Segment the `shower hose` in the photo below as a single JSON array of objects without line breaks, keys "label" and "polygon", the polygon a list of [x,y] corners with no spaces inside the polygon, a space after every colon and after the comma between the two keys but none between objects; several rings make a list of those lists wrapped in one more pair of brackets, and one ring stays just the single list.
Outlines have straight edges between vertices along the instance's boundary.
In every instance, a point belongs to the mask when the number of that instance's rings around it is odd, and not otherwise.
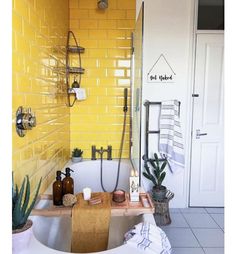
[{"label": "shower hose", "polygon": [[[125,100],[124,113],[123,129],[122,134],[120,146],[119,153],[118,167],[117,170],[116,183],[114,188],[112,192],[114,192],[117,188],[119,180],[120,171],[120,167],[122,155],[124,141],[125,131],[126,124],[127,108],[127,90],[125,90]],[[103,153],[101,153],[101,157],[100,172],[100,178],[101,186],[104,192],[107,192],[103,184]]]}]

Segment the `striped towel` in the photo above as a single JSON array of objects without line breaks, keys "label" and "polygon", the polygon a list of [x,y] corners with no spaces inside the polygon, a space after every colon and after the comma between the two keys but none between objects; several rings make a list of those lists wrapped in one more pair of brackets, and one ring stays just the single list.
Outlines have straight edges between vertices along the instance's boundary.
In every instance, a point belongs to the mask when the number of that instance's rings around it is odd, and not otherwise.
[{"label": "striped towel", "polygon": [[158,227],[151,224],[147,222],[143,222],[138,224],[134,226],[134,228],[129,231],[125,234],[125,243],[133,247],[143,251],[147,254],[171,254],[171,246],[169,241],[165,233]]},{"label": "striped towel", "polygon": [[181,131],[180,120],[179,116],[180,112],[179,101],[175,100],[169,101],[163,101],[161,105],[160,120],[160,130],[159,151],[161,156],[167,159],[171,172],[175,172],[179,169],[184,168],[185,159],[184,158],[184,153],[183,136]]}]

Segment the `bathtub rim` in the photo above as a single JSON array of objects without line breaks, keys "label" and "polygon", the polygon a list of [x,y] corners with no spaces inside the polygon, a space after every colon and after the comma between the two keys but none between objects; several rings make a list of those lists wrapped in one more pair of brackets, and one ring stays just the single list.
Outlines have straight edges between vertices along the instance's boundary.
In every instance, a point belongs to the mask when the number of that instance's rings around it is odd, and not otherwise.
[{"label": "bathtub rim", "polygon": [[[78,253],[61,251],[53,249],[47,246],[42,243],[35,237],[34,232],[33,232],[28,249],[22,252],[22,254],[33,254],[31,253],[38,254],[43,254],[41,253],[48,254],[70,254],[68,253],[75,254],[80,254]],[[123,253],[121,254],[143,253],[143,252],[137,249],[125,244],[124,244],[114,248],[99,252],[92,252],[87,254],[99,254],[97,253],[104,254],[118,254]],[[152,214],[142,214],[141,217],[142,218],[140,222],[148,222],[156,226],[154,218]]]},{"label": "bathtub rim", "polygon": [[[82,160],[83,161],[77,162],[72,162],[71,157],[65,164],[62,168],[63,169],[70,166],[83,163],[86,162],[92,162],[97,163],[95,162],[99,163],[100,162],[100,158],[96,159],[97,160],[92,160],[87,158]],[[122,157],[121,161],[121,165],[123,163],[127,164],[131,164],[130,165],[132,168],[133,170],[133,165],[131,160],[129,158],[125,158],[123,159]],[[111,160],[103,159],[103,162],[106,161],[109,163],[113,162],[117,162],[118,164],[119,159],[116,158]]]}]

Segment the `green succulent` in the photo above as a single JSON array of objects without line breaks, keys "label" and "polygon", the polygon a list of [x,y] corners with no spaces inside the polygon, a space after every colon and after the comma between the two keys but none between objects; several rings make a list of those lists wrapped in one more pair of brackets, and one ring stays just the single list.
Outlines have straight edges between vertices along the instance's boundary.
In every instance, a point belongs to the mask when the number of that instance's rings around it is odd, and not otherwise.
[{"label": "green succulent", "polygon": [[76,148],[72,151],[72,157],[81,157],[83,153],[84,152],[80,149]]},{"label": "green succulent", "polygon": [[29,216],[35,204],[39,191],[41,185],[42,177],[40,180],[36,189],[36,192],[30,205],[30,202],[29,204],[30,198],[30,184],[29,177],[30,176],[26,175],[19,190],[17,183],[15,186],[13,176],[12,179],[12,230],[19,229],[23,228],[26,223]]},{"label": "green succulent", "polygon": [[[165,173],[164,170],[167,164],[167,160],[161,161],[159,159],[156,153],[154,153],[154,157],[155,158],[151,159],[144,158],[144,167],[145,171],[143,172],[143,176],[150,180],[154,185],[154,186],[159,187],[161,186],[164,179],[166,175],[166,171]],[[150,166],[152,167],[150,170]]]}]

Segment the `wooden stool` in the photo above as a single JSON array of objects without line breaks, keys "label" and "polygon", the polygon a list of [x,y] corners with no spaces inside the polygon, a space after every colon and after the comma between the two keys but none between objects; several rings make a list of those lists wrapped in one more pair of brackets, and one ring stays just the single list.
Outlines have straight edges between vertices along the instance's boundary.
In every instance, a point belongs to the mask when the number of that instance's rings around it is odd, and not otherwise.
[{"label": "wooden stool", "polygon": [[169,201],[174,197],[174,193],[168,190],[166,194],[166,198],[165,199],[161,201],[157,201],[153,200],[154,206],[155,204],[155,210],[154,217],[157,225],[160,226],[167,225],[171,223],[171,220],[169,212]]}]

